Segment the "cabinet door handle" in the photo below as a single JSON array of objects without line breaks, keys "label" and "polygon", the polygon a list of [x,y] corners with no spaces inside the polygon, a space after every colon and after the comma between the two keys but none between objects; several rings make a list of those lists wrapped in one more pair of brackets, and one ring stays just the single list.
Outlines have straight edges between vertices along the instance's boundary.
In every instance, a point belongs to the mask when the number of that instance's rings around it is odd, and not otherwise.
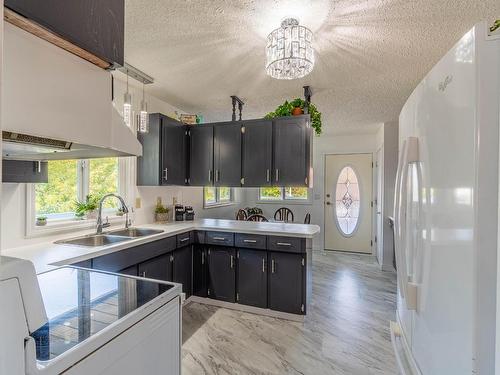
[{"label": "cabinet door handle", "polygon": [[145,278],[146,276],[146,271],[143,271],[142,273],[142,277]]},{"label": "cabinet door handle", "polygon": [[246,243],[257,243],[257,241],[255,240],[248,239],[244,239],[243,242]]},{"label": "cabinet door handle", "polygon": [[164,180],[167,181],[168,179],[168,168],[165,168],[164,171]]},{"label": "cabinet door handle", "polygon": [[184,242],[189,240],[189,237],[181,239],[180,238],[180,242]]},{"label": "cabinet door handle", "polygon": [[173,262],[174,261],[174,257],[172,254],[170,257],[170,262]]},{"label": "cabinet door handle", "polygon": [[208,173],[208,181],[211,182],[212,180],[211,172],[212,172],[209,168]]},{"label": "cabinet door handle", "polygon": [[204,265],[205,263],[205,252],[202,252],[201,264]]},{"label": "cabinet door handle", "polygon": [[262,258],[262,272],[265,273],[265,258]]},{"label": "cabinet door handle", "polygon": [[274,275],[276,268],[275,261],[276,260],[272,259],[271,266],[271,271]]},{"label": "cabinet door handle", "polygon": [[232,254],[230,257],[230,268],[233,269],[234,267],[234,257]]},{"label": "cabinet door handle", "polygon": [[269,182],[270,182],[270,171],[268,168],[266,171],[266,181]]},{"label": "cabinet door handle", "polygon": [[213,237],[213,240],[220,241],[227,241],[227,238],[223,237]]},{"label": "cabinet door handle", "polygon": [[277,242],[277,245],[280,246],[286,246],[288,247],[292,245],[290,243],[282,242]]},{"label": "cabinet door handle", "polygon": [[218,182],[220,177],[220,172],[221,171],[217,170],[215,172],[215,182]]},{"label": "cabinet door handle", "polygon": [[279,183],[279,169],[276,169],[275,178],[277,183],[278,181]]}]

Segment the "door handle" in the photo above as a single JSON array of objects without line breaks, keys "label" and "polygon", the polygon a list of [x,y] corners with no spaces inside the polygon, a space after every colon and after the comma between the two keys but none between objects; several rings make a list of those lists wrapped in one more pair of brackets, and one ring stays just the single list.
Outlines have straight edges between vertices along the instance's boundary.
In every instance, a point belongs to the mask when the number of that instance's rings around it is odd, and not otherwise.
[{"label": "door handle", "polygon": [[276,269],[275,261],[276,260],[272,259],[271,266],[271,273],[274,274]]},{"label": "door handle", "polygon": [[167,181],[168,179],[168,168],[165,168],[164,171],[164,180]]},{"label": "door handle", "polygon": [[247,243],[257,243],[257,241],[255,240],[248,239],[244,239],[244,241],[242,242]]},{"label": "door handle", "polygon": [[230,268],[233,269],[234,267],[234,257],[232,254],[230,257]]},{"label": "door handle", "polygon": [[291,243],[279,242],[277,242],[277,245],[280,246],[287,246],[287,247],[291,246]]},{"label": "door handle", "polygon": [[201,264],[204,265],[205,263],[205,252],[202,252]]},{"label": "door handle", "polygon": [[228,239],[224,237],[213,237],[213,240],[220,241],[225,241]]},{"label": "door handle", "polygon": [[189,240],[189,237],[181,239],[180,238],[180,242],[184,242]]},{"label": "door handle", "polygon": [[262,258],[262,272],[265,273],[265,258]]},{"label": "door handle", "polygon": [[270,182],[270,171],[268,168],[266,171],[266,182]]},{"label": "door handle", "polygon": [[208,180],[211,184],[212,179],[211,175],[211,171],[209,168],[208,173]]},{"label": "door handle", "polygon": [[220,170],[216,170],[215,173],[215,181],[218,182],[219,182],[220,176]]},{"label": "door handle", "polygon": [[276,182],[279,182],[279,169],[276,169],[275,174],[275,178]]},{"label": "door handle", "polygon": [[146,271],[143,271],[142,273],[142,277],[145,278],[146,276]]}]

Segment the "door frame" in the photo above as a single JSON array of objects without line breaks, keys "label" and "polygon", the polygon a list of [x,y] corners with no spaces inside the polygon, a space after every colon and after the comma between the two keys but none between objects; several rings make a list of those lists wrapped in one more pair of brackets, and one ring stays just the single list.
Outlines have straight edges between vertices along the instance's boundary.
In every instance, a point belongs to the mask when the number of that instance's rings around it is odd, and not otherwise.
[{"label": "door frame", "polygon": [[[374,225],[376,225],[376,211],[373,206],[376,195],[376,190],[375,186],[376,182],[374,170],[374,158],[376,159],[377,150],[373,151],[361,152],[360,151],[354,152],[328,152],[323,154],[323,191],[322,205],[323,213],[323,223],[324,227],[323,234],[323,251],[328,251],[325,249],[326,239],[326,211],[325,207],[326,203],[326,199],[325,198],[327,189],[326,182],[327,165],[326,160],[328,156],[341,155],[364,155],[368,154],[372,155],[372,180],[371,203],[371,214],[372,218],[371,233],[371,253],[352,253],[361,256],[376,256],[376,244],[374,240],[374,233],[376,233],[376,228],[374,231]],[[343,252],[338,250],[327,250],[330,251]]]},{"label": "door frame", "polygon": [[[383,263],[384,249],[384,225],[385,209],[384,207],[385,203],[384,193],[385,189],[384,168],[384,144],[375,152],[374,179],[376,186],[374,184],[374,194],[376,201],[374,213],[375,220],[374,225],[374,234],[376,237],[376,242],[374,237],[375,254],[380,267]],[[378,247],[380,244],[382,252],[380,260],[378,257]],[[377,220],[381,220],[380,233]],[[381,211],[380,217],[377,215],[377,211]],[[380,160],[378,159],[380,154]],[[380,192],[379,189],[379,184],[380,186]]]}]

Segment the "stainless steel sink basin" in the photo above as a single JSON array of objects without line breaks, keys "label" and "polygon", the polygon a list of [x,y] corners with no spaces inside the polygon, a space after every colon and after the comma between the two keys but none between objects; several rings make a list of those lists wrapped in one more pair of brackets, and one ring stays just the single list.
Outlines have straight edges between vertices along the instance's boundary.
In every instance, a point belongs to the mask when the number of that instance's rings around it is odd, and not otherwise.
[{"label": "stainless steel sink basin", "polygon": [[141,228],[129,228],[127,229],[115,230],[107,233],[110,235],[119,236],[133,237],[133,238],[146,236],[156,234],[162,233],[164,231],[162,230],[155,229]]},{"label": "stainless steel sink basin", "polygon": [[131,240],[131,237],[111,235],[107,234],[102,235],[90,235],[74,238],[72,239],[56,241],[55,243],[60,244],[75,245],[82,246],[95,247],[109,245],[116,243],[127,241]]}]

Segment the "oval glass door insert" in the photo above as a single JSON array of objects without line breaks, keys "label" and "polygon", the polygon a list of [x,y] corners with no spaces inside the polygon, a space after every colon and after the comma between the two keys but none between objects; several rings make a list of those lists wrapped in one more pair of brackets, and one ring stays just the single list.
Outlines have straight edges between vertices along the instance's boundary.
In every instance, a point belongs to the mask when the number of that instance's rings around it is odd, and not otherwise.
[{"label": "oval glass door insert", "polygon": [[360,215],[360,191],[358,177],[352,167],[346,166],[341,171],[337,180],[335,193],[336,199],[335,217],[337,226],[341,234],[346,237],[352,236],[358,227]]}]

